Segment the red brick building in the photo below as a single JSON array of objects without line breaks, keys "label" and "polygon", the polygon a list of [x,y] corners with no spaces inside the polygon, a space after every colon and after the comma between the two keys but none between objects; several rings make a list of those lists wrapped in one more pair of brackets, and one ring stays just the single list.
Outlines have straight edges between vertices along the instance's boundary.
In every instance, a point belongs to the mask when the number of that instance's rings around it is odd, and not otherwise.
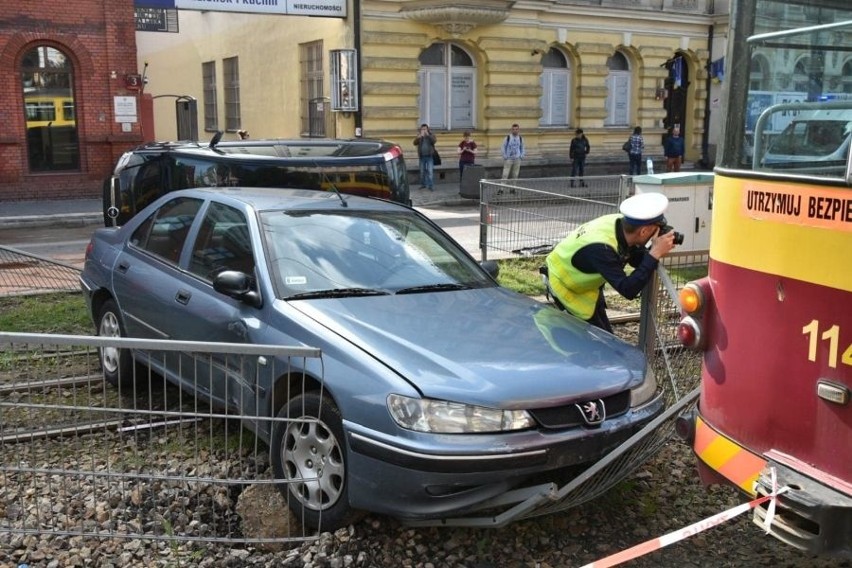
[{"label": "red brick building", "polygon": [[125,150],[144,140],[141,84],[137,62],[133,0],[42,0],[35,2],[0,0],[0,173],[0,212],[4,201],[27,199],[56,199],[100,196],[102,180],[108,176],[118,156]]}]

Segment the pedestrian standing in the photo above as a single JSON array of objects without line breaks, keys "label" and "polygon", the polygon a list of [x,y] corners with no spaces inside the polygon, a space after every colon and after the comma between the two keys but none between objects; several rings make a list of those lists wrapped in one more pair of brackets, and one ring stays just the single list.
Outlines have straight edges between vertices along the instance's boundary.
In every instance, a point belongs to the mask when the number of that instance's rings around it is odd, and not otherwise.
[{"label": "pedestrian standing", "polygon": [[628,154],[629,156],[629,175],[641,175],[642,156],[644,149],[644,139],[642,135],[642,129],[640,126],[636,126],[633,131],[633,133],[628,140],[629,144]]},{"label": "pedestrian standing", "polygon": [[420,189],[428,189],[434,192],[434,155],[436,140],[436,135],[430,130],[429,125],[425,123],[420,126],[418,134],[413,143],[418,149],[419,163]]},{"label": "pedestrian standing", "polygon": [[676,124],[670,131],[663,144],[666,161],[666,172],[679,172],[682,164],[684,152],[684,141],[680,134],[680,129]]},{"label": "pedestrian standing", "polygon": [[502,155],[504,162],[502,174],[502,179],[517,179],[519,176],[521,162],[525,155],[524,141],[520,133],[520,126],[516,123],[512,125],[510,133],[506,137],[502,145]]},{"label": "pedestrian standing", "polygon": [[582,179],[584,176],[584,169],[587,154],[590,152],[590,145],[587,138],[585,137],[583,129],[579,128],[575,130],[575,136],[570,143],[569,152],[569,157],[572,161],[571,181],[570,184],[574,188],[575,179],[579,176],[581,187],[586,186]]},{"label": "pedestrian standing", "polygon": [[466,130],[463,134],[463,140],[458,144],[459,164],[459,179],[461,183],[463,176],[463,172],[466,167],[474,164],[477,151],[477,145],[471,136],[471,132]]}]

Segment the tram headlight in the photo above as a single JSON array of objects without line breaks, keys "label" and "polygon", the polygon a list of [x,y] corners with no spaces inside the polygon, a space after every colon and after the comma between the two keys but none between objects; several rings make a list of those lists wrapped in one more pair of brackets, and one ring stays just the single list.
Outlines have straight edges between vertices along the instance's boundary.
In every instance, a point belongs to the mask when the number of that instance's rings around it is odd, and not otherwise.
[{"label": "tram headlight", "polygon": [[702,348],[705,338],[704,328],[706,324],[704,316],[706,312],[709,294],[709,281],[706,277],[697,281],[687,283],[679,292],[679,299],[684,315],[677,327],[677,336],[682,345],[688,348],[695,349]]},{"label": "tram headlight", "polygon": [[695,282],[690,282],[681,289],[679,293],[679,298],[682,308],[686,313],[691,315],[700,312],[704,306],[704,294],[699,284]]}]

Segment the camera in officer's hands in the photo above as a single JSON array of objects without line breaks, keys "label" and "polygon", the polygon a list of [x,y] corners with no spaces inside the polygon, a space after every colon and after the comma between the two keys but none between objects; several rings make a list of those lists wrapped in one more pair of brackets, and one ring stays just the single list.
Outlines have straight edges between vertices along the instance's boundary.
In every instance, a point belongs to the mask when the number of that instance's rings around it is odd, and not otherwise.
[{"label": "camera in officer's hands", "polygon": [[684,236],[682,233],[675,231],[672,226],[665,223],[660,225],[660,227],[658,235],[663,235],[668,233],[674,230],[674,236],[673,241],[675,245],[682,245],[684,241]]}]

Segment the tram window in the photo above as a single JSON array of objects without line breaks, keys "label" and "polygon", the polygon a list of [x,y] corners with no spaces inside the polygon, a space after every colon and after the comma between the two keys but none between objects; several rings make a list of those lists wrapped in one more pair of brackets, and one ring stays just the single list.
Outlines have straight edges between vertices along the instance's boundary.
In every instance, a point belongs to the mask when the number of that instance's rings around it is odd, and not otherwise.
[{"label": "tram window", "polygon": [[[764,152],[758,158],[759,170],[781,170],[824,177],[844,178],[852,134],[852,108],[849,109],[829,109],[803,110],[779,133],[761,132],[765,141]],[[771,114],[765,124],[773,124],[774,115],[784,111],[780,110]]]}]

